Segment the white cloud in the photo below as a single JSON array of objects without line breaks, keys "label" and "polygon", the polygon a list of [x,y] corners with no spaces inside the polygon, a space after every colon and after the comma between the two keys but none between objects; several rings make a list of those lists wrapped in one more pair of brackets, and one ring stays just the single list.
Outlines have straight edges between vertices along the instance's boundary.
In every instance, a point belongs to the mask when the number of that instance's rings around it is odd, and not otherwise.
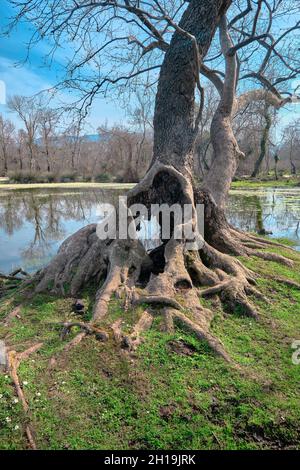
[{"label": "white cloud", "polygon": [[38,92],[44,89],[50,88],[52,85],[41,75],[37,73],[30,70],[30,66],[26,65],[22,66],[17,66],[13,61],[9,59],[4,57],[0,57],[0,78],[6,85],[7,96],[17,94],[28,95],[28,96]]},{"label": "white cloud", "polygon": [[[5,57],[0,57],[0,81],[4,83],[4,87],[6,90],[6,98],[12,95],[18,94],[19,95],[30,96],[43,90],[50,88],[52,85],[42,76],[31,70],[29,66],[25,65],[21,67],[16,65],[13,61]],[[2,94],[0,97],[0,112],[13,121],[17,125],[21,124],[17,117],[8,111],[5,105],[5,100],[2,100]]]}]

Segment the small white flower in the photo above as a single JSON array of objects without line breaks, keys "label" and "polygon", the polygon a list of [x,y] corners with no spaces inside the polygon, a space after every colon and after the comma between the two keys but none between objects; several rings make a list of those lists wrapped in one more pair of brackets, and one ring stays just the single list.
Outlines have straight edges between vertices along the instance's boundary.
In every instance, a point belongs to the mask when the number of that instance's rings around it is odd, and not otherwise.
[{"label": "small white flower", "polygon": [[9,377],[8,375],[5,375],[5,376],[6,381]]},{"label": "small white flower", "polygon": [[11,418],[10,417],[6,417],[6,421],[7,423],[11,422]]},{"label": "small white flower", "polygon": [[17,404],[19,402],[18,398],[14,398],[13,401],[13,403]]},{"label": "small white flower", "polygon": [[23,385],[25,386],[28,385],[28,381],[23,381]]},{"label": "small white flower", "polygon": [[65,384],[67,383],[64,381],[62,381],[63,386]]},{"label": "small white flower", "polygon": [[19,425],[16,425],[14,428],[14,430],[19,430]]},{"label": "small white flower", "polygon": [[38,392],[35,394],[39,397],[42,395],[40,394],[42,393]]}]

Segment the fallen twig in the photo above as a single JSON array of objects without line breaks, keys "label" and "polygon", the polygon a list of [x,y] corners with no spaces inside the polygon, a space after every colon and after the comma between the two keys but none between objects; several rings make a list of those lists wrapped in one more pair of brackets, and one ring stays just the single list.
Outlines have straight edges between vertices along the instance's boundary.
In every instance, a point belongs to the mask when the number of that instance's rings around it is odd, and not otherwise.
[{"label": "fallen twig", "polygon": [[4,321],[4,325],[7,326],[9,325],[14,318],[21,318],[20,314],[21,308],[22,307],[18,306],[12,310],[6,317]]},{"label": "fallen twig", "polygon": [[[27,359],[29,355],[35,352],[42,347],[43,343],[37,343],[21,353],[17,353],[16,351],[12,350],[8,352],[7,356],[8,368],[10,376],[14,384],[17,395],[22,405],[24,412],[28,416],[29,411],[29,407],[24,394],[22,387],[21,388],[19,377],[17,372],[21,361]],[[36,450],[37,448],[35,441],[31,424],[26,424],[25,430],[29,445],[31,449]]]},{"label": "fallen twig", "polygon": [[9,276],[14,277],[18,274],[20,274],[24,276],[25,277],[30,277],[29,273],[26,272],[26,271],[21,268],[18,268],[16,269],[9,274]]}]

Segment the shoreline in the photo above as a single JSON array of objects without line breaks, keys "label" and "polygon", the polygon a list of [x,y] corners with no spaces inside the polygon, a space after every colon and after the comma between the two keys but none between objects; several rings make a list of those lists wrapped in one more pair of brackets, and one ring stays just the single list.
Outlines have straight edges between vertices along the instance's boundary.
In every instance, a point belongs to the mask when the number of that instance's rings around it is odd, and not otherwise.
[{"label": "shoreline", "polygon": [[[0,177],[0,191],[17,190],[46,189],[87,189],[129,189],[133,188],[136,183],[121,183],[109,182],[105,183],[89,182],[70,182],[62,183],[64,182],[44,183],[8,183],[7,180],[3,181]],[[271,188],[269,187],[278,188],[295,188],[300,187],[300,177],[296,179],[292,178],[291,179],[271,180],[262,181],[256,180],[240,180],[232,182],[230,190],[243,189],[248,189]]]},{"label": "shoreline", "polygon": [[78,189],[82,188],[111,189],[130,189],[134,187],[135,183],[102,183],[80,182],[58,183],[0,183],[0,191],[2,190],[6,191],[13,190],[20,190],[43,189]]}]

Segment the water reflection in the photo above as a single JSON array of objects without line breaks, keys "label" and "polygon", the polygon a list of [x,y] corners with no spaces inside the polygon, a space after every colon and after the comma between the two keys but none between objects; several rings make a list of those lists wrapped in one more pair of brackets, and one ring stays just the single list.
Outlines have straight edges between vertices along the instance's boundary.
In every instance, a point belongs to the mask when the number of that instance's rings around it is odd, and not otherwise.
[{"label": "water reflection", "polygon": [[296,243],[296,248],[300,250],[300,188],[292,189],[269,188],[264,190],[250,190],[246,191],[240,190],[235,190],[231,192],[227,210],[227,214],[229,219],[232,224],[244,230],[256,232],[263,234],[270,233],[271,237],[279,238],[282,237],[290,239]]},{"label": "water reflection", "polygon": [[[11,272],[14,268],[22,266],[26,271],[34,271],[42,266],[54,255],[62,241],[68,236],[86,224],[97,222],[99,218],[99,204],[103,202],[117,204],[117,199],[124,191],[112,189],[108,190],[95,189],[87,190],[42,190],[7,191],[0,191],[0,272]],[[248,231],[254,231],[262,233],[271,232],[273,237],[285,237],[295,241],[300,250],[300,189],[269,189],[258,191],[248,191],[236,190],[231,193],[227,211],[229,220],[236,226]],[[143,227],[145,232],[149,232],[149,227]]]},{"label": "water reflection", "polygon": [[99,220],[98,207],[102,201],[115,203],[121,191],[106,191],[96,189],[83,192],[79,190],[65,191],[34,190],[14,191],[0,193],[0,271],[8,272],[17,267],[21,266],[28,271],[34,271],[47,262],[57,250],[62,240],[83,226]]}]

